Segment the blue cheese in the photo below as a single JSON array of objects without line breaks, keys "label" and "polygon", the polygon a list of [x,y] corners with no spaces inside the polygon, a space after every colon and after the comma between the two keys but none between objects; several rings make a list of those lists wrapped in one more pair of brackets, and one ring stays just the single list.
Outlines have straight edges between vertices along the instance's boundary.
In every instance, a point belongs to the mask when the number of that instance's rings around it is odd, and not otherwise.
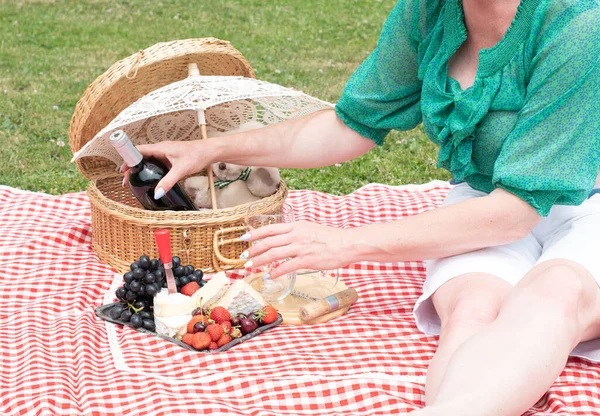
[{"label": "blue cheese", "polygon": [[233,316],[240,314],[246,315],[262,308],[266,303],[262,296],[246,282],[240,279],[235,282],[227,291],[223,297],[217,301],[216,305],[225,307],[230,313]]}]

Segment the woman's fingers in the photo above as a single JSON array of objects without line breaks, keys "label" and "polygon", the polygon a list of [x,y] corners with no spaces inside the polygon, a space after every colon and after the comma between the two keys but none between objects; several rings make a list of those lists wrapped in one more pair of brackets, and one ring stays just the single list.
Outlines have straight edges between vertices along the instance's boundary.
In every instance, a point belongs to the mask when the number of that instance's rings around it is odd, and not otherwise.
[{"label": "woman's fingers", "polygon": [[251,259],[246,262],[245,267],[259,267],[270,264],[287,259],[288,258],[296,257],[297,253],[296,248],[292,245],[285,246],[273,248],[260,255],[255,257]]},{"label": "woman's fingers", "polygon": [[127,187],[129,185],[129,181],[130,171],[129,169],[124,172],[123,182],[122,180],[122,185],[123,187]]},{"label": "woman's fingers", "polygon": [[184,168],[180,165],[175,165],[159,182],[156,187],[154,197],[155,200],[159,199],[175,185],[179,180],[185,176],[186,172]]},{"label": "woman's fingers", "polygon": [[248,233],[244,236],[242,236],[242,241],[253,241],[260,240],[264,239],[268,237],[272,237],[283,234],[290,233],[293,229],[293,223],[284,223],[282,224],[275,224],[269,225],[255,229]]},{"label": "woman's fingers", "polygon": [[278,247],[285,246],[289,245],[292,241],[292,239],[289,233],[285,233],[287,234],[282,234],[262,240],[259,244],[254,244],[239,257],[242,259],[249,259],[254,258],[262,254],[271,249]]},{"label": "woman's fingers", "polygon": [[141,152],[144,157],[151,157],[156,159],[165,164],[168,168],[172,168],[172,164],[166,154],[169,145],[173,146],[172,142],[161,142],[163,143],[151,144],[146,144],[135,146]]}]

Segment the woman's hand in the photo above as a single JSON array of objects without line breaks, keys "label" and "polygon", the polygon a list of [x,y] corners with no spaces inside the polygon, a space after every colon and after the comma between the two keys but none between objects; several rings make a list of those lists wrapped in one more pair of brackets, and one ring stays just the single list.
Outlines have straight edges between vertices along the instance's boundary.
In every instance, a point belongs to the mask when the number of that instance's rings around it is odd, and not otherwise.
[{"label": "woman's hand", "polygon": [[[161,197],[168,191],[182,178],[197,172],[204,168],[212,162],[210,155],[215,152],[210,151],[210,141],[198,141],[168,141],[155,144],[137,146],[137,149],[146,157],[151,157],[156,159],[163,163],[170,169],[168,173],[157,185],[155,191],[155,200]],[[127,165],[123,165],[122,170],[124,171],[125,177],[123,184],[127,183],[129,174]]]},{"label": "woman's hand", "polygon": [[270,271],[270,277],[275,278],[300,269],[326,270],[345,266],[353,262],[348,249],[349,243],[347,236],[347,230],[330,227],[304,221],[294,223],[270,225],[256,229],[243,236],[243,240],[254,241],[259,241],[242,254],[241,259],[248,259],[247,267],[254,267],[263,266],[290,258],[278,266]]}]

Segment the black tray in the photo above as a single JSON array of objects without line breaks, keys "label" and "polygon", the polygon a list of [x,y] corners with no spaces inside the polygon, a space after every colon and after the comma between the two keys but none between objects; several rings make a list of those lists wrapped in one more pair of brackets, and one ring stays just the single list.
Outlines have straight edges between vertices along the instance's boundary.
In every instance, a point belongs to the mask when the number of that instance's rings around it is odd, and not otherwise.
[{"label": "black tray", "polygon": [[206,350],[199,351],[192,347],[174,338],[162,335],[155,332],[140,328],[135,329],[130,323],[111,318],[108,314],[109,309],[118,303],[118,302],[113,303],[101,306],[95,309],[95,314],[100,318],[109,322],[125,326],[128,326],[140,332],[149,334],[161,338],[165,339],[178,345],[188,350],[193,351],[207,353],[220,352],[228,350],[238,344],[272,328],[280,324],[283,320],[282,316],[278,312],[278,319],[272,323],[262,326],[260,326],[252,332],[235,339],[229,343],[217,349],[211,350],[206,349]]}]

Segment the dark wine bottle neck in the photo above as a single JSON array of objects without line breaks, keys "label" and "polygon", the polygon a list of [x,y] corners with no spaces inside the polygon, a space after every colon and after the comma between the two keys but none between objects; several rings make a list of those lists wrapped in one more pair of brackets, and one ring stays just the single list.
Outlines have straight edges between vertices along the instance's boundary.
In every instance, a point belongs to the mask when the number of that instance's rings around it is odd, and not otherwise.
[{"label": "dark wine bottle neck", "polygon": [[141,153],[137,149],[126,134],[122,131],[119,131],[112,134],[110,140],[113,145],[123,159],[126,165],[130,167],[134,167],[142,163],[143,157]]}]

